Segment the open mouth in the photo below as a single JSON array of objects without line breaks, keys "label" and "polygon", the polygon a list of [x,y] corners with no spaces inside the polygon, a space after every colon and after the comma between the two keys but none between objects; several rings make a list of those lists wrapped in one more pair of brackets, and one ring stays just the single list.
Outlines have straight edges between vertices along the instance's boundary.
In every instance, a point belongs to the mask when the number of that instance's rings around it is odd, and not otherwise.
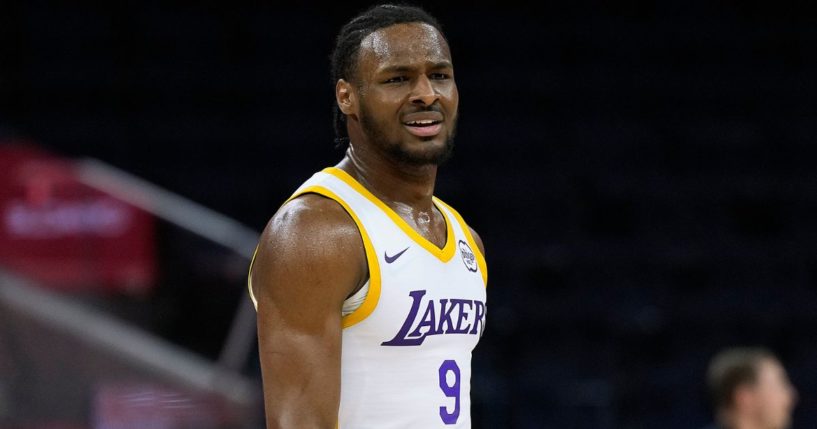
[{"label": "open mouth", "polygon": [[412,127],[427,127],[435,125],[440,123],[443,121],[437,120],[416,120],[418,121],[413,121],[405,122],[404,125]]},{"label": "open mouth", "polygon": [[436,113],[422,113],[414,114],[414,116],[425,116],[427,117],[411,118],[405,118],[408,119],[402,123],[410,133],[416,136],[423,137],[435,136],[441,132],[443,120],[440,114],[435,112]]},{"label": "open mouth", "polygon": [[428,137],[438,135],[442,128],[442,121],[416,121],[412,122],[404,123],[404,125],[409,132],[414,135],[420,137]]}]

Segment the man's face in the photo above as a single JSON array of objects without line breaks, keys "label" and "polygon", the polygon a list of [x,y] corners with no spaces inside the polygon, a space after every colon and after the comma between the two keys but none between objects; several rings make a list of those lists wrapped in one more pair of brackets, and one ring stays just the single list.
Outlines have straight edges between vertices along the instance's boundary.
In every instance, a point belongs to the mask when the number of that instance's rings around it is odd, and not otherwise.
[{"label": "man's face", "polygon": [[761,362],[758,369],[757,383],[752,388],[754,399],[754,411],[755,419],[763,428],[774,429],[784,429],[790,425],[791,415],[796,399],[796,392],[790,383],[785,370],[776,360],[766,359]]},{"label": "man's face", "polygon": [[358,112],[361,129],[370,144],[399,161],[415,165],[438,164],[448,158],[452,149],[457,116],[458,95],[449,48],[443,36],[430,25],[418,23],[407,23],[390,26],[374,32],[363,39],[359,53],[355,84],[358,94],[359,105]]}]

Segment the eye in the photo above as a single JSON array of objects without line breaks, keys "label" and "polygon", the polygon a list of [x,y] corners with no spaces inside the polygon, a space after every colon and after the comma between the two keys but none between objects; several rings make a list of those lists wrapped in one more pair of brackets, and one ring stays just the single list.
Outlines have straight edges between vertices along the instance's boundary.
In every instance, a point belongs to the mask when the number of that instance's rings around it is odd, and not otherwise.
[{"label": "eye", "polygon": [[399,83],[407,81],[409,79],[405,76],[395,76],[384,81],[384,83]]},{"label": "eye", "polygon": [[431,79],[438,80],[443,80],[450,79],[451,76],[449,74],[443,73],[433,73],[430,75]]}]

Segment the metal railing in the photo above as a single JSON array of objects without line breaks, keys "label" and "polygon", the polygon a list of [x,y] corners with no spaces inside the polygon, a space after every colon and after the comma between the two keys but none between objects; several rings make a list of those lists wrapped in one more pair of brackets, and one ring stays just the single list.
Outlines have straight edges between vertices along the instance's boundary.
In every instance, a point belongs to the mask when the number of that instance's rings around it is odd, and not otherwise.
[{"label": "metal railing", "polygon": [[[230,249],[247,260],[251,259],[260,234],[256,231],[231,218],[117,168],[96,159],[86,158],[77,161],[78,179],[87,185],[102,191],[148,212],[166,221]],[[247,359],[252,350],[256,331],[255,312],[248,294],[244,295],[238,307],[218,360],[218,366],[224,370],[238,372]]]}]

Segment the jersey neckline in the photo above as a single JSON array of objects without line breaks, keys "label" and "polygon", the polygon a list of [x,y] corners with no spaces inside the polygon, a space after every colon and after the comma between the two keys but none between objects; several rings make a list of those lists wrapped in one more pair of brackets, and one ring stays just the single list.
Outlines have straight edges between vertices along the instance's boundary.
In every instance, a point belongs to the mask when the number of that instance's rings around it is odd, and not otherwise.
[{"label": "jersey neckline", "polygon": [[411,239],[434,256],[443,262],[448,262],[453,256],[455,252],[454,233],[451,219],[449,219],[436,197],[432,197],[432,201],[434,205],[441,214],[446,224],[446,240],[442,249],[420,234],[413,228],[390,207],[372,193],[345,171],[336,167],[328,167],[321,171],[335,177],[344,182],[357,192],[376,206],[393,221],[394,224],[398,227]]}]

